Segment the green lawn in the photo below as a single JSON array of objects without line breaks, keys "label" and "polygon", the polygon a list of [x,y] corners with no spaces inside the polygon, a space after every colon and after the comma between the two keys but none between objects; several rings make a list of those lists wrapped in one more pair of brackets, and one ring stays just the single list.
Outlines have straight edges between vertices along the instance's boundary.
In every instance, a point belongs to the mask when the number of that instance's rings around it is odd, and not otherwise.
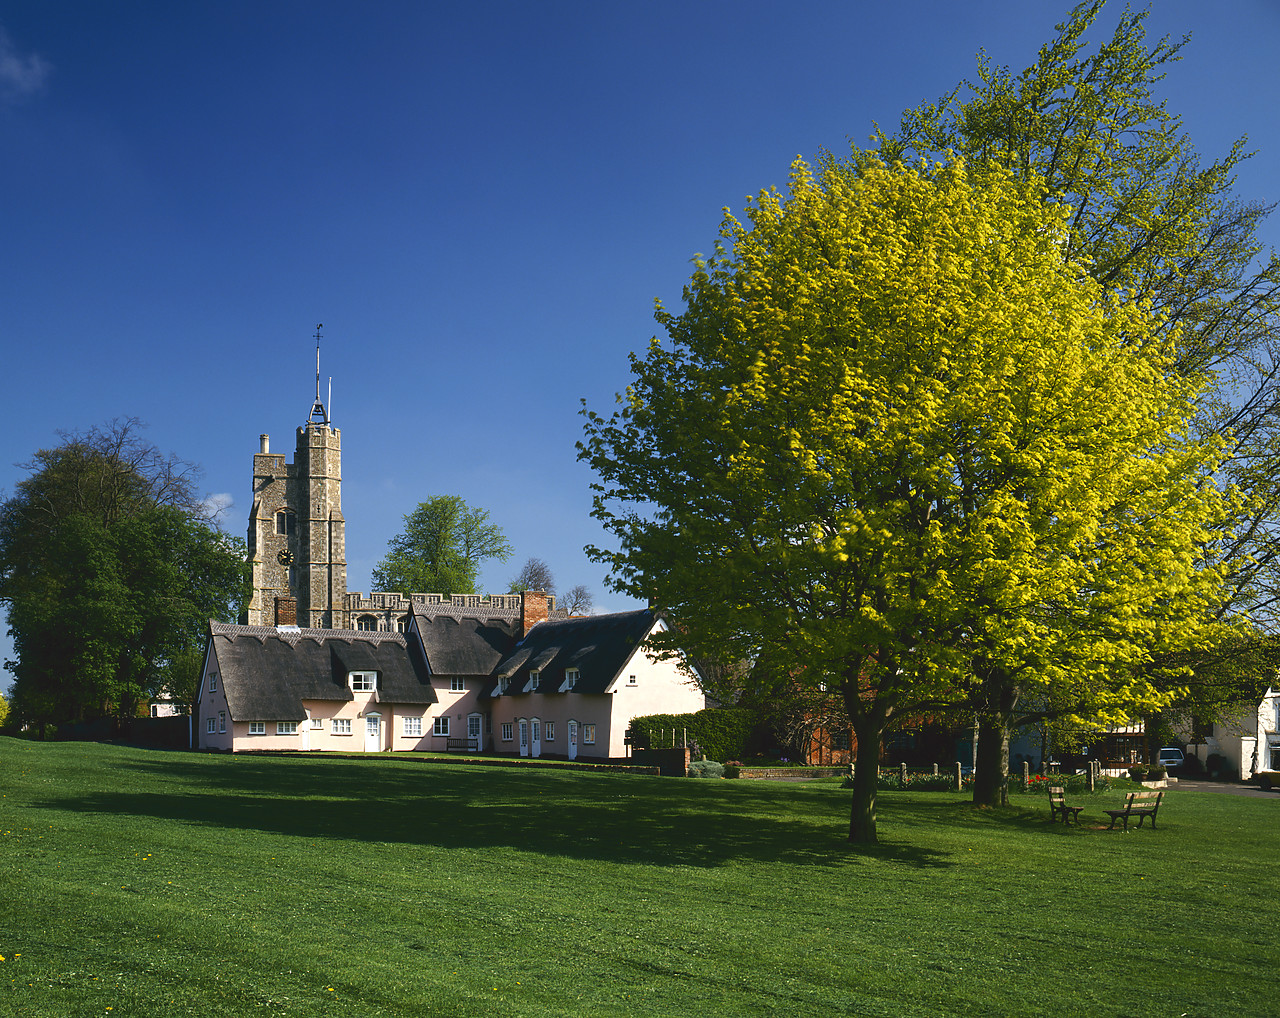
[{"label": "green lawn", "polygon": [[[1160,829],[1124,833],[1048,825],[1045,799],[1017,796],[1009,811],[975,812],[957,793],[883,793],[880,803],[881,847],[854,851],[843,840],[849,794],[836,782],[697,781],[620,774],[453,766],[384,756],[371,759],[229,757],[0,740],[0,1015],[513,1015],[1084,1015],[1253,1016],[1280,1013],[1280,800],[1174,791],[1160,812]],[[1075,797],[1095,825],[1121,792]]]}]

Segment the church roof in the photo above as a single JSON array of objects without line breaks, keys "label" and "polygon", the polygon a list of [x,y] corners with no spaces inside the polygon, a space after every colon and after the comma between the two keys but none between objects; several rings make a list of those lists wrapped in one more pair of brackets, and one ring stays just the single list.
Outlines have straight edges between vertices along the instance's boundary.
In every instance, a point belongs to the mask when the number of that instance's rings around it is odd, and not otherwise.
[{"label": "church roof", "polygon": [[566,669],[578,668],[579,675],[574,687],[574,693],[604,694],[659,620],[652,610],[645,609],[630,612],[546,621],[534,626],[498,665],[490,695],[495,695],[499,680],[506,680],[506,696],[522,693],[532,669],[541,672],[540,692],[553,692],[562,688]]},{"label": "church roof", "polygon": [[211,653],[217,662],[231,716],[238,720],[304,720],[303,700],[352,701],[353,695],[347,681],[351,671],[375,671],[379,673],[378,697],[381,702],[427,704],[438,702],[425,669],[416,661],[401,633],[284,628],[229,625],[210,621]]}]

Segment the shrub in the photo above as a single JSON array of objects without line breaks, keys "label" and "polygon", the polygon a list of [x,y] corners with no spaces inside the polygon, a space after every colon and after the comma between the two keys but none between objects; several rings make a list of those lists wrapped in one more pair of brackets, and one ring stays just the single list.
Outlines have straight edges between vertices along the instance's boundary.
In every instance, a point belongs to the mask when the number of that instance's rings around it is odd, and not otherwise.
[{"label": "shrub", "polygon": [[1144,765],[1140,764],[1135,764],[1129,768],[1129,774],[1132,780],[1140,782],[1147,779],[1148,768]]},{"label": "shrub", "polygon": [[1157,764],[1152,766],[1148,769],[1147,776],[1147,780],[1156,781],[1165,779],[1167,776],[1167,768],[1163,765]]},{"label": "shrub", "polygon": [[724,764],[723,775],[726,779],[740,778],[741,765],[734,761],[729,761]]},{"label": "shrub", "polygon": [[686,776],[693,778],[724,778],[724,767],[721,763],[710,760],[700,760],[691,762]]},{"label": "shrub", "polygon": [[670,731],[684,732],[691,743],[695,742],[708,756],[721,759],[742,757],[755,722],[753,713],[741,708],[708,708],[694,713],[653,715],[634,718],[630,724],[634,748],[662,748],[670,743]]}]

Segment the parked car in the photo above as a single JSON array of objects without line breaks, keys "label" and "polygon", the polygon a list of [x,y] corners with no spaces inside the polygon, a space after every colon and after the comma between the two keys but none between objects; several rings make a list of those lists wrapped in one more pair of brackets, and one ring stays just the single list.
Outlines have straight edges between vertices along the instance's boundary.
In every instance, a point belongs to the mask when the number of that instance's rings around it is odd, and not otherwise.
[{"label": "parked car", "polygon": [[1164,747],[1159,750],[1157,763],[1165,767],[1167,771],[1172,772],[1181,767],[1184,761],[1184,753],[1180,748],[1174,747]]},{"label": "parked car", "polygon": [[1261,790],[1265,791],[1269,791],[1273,789],[1280,790],[1280,772],[1274,771],[1259,771],[1256,776]]}]

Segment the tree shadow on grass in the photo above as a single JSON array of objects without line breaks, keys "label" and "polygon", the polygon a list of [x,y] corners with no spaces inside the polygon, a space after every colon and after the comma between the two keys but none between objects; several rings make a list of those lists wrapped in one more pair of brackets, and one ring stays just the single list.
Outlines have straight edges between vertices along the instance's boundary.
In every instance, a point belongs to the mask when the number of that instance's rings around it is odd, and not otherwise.
[{"label": "tree shadow on grass", "polygon": [[105,774],[102,787],[37,803],[38,807],[84,813],[149,818],[213,828],[251,830],[306,838],[429,845],[449,849],[508,848],[570,858],[628,864],[716,867],[743,860],[843,868],[876,858],[926,868],[954,866],[948,854],[910,844],[850,845],[845,839],[849,799],[839,788],[807,789],[772,783],[684,780],[615,773],[460,766],[378,758],[357,761],[304,757],[208,757],[171,753],[143,753]]}]

